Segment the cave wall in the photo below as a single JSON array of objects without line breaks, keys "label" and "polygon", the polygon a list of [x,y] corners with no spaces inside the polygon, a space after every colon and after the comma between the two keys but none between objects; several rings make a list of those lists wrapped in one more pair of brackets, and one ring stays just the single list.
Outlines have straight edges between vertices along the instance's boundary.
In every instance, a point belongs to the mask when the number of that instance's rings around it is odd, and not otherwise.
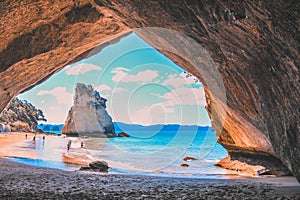
[{"label": "cave wall", "polygon": [[[195,75],[204,83],[207,99],[207,109],[214,127],[219,135],[218,142],[224,146],[234,159],[240,159],[260,163],[260,157],[265,160],[266,156],[277,159],[286,167],[300,180],[300,138],[299,134],[300,124],[299,56],[300,2],[295,0],[285,1],[233,1],[161,0],[146,1],[136,0],[65,0],[61,1],[41,0],[18,0],[0,2],[0,83],[0,111],[6,106],[10,99],[19,93],[41,82],[68,64],[79,60],[89,53],[91,49],[112,38],[116,38],[97,47],[97,52],[104,46],[114,42],[120,37],[135,28],[144,27],[158,27],[176,30],[192,38],[205,48],[217,67],[223,81],[226,93],[226,99],[220,98],[218,94],[218,88],[211,89],[207,84],[203,73],[193,64],[184,62],[182,58],[168,52],[160,51],[175,62]],[[146,37],[141,33],[137,32],[143,38],[154,47],[159,39]],[[226,115],[220,114],[220,110],[225,111]]]}]

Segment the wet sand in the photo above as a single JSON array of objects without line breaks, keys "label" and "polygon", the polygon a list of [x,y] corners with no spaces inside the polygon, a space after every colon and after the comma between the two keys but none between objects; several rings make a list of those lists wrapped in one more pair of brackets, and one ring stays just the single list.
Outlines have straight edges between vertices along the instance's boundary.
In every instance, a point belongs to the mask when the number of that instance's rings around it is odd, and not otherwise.
[{"label": "wet sand", "polygon": [[[72,148],[70,152],[67,152],[66,146],[68,139],[57,135],[26,133],[20,132],[11,132],[4,134],[0,134],[0,157],[10,157],[25,158],[36,159],[49,160],[83,165],[87,164],[92,161],[87,158],[73,156]],[[43,136],[45,136],[45,140],[42,140]],[[34,136],[37,138],[33,141]],[[27,139],[25,136],[27,134]]]},{"label": "wet sand", "polygon": [[[25,150],[26,149],[16,148],[17,147],[26,146],[28,145],[24,143],[27,142],[28,142],[36,135],[32,133],[31,133],[11,132],[13,133],[1,133],[0,136],[0,157],[12,157],[16,156],[16,157],[20,156],[21,157],[23,156],[27,158],[34,158],[35,156],[32,152]],[[25,137],[26,133],[27,135],[27,140]]]},{"label": "wet sand", "polygon": [[[124,175],[108,174],[74,171],[66,171],[36,167],[10,161],[10,159],[0,158],[0,199],[300,199],[300,185],[294,177],[264,178],[216,179],[185,178]],[[53,143],[61,146],[67,139],[56,136],[47,136],[44,145],[41,140],[43,135],[36,135],[37,139],[34,145],[32,141],[33,134],[29,134],[26,141],[24,133],[12,133],[4,135],[0,134],[0,148],[1,156],[7,156],[29,158],[37,158],[44,159],[43,155],[39,155],[37,148],[46,148],[42,150],[47,152],[47,148],[52,148]],[[50,153],[55,155],[53,159],[59,158],[64,161],[83,164],[89,161],[84,158],[76,159],[64,149],[59,149]],[[49,152],[47,159],[52,159]]]}]

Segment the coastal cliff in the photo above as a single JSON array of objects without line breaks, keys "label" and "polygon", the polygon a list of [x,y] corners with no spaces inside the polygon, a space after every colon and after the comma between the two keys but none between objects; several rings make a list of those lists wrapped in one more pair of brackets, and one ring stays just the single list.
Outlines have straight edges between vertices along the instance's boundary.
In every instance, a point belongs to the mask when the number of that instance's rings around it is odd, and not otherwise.
[{"label": "coastal cliff", "polygon": [[20,131],[27,132],[34,132],[38,130],[38,121],[47,121],[42,111],[30,103],[26,101],[23,101],[17,98],[13,98],[7,107],[0,115],[0,132]]},{"label": "coastal cliff", "polygon": [[63,134],[79,136],[107,137],[111,137],[116,136],[113,124],[112,119],[109,115],[106,110],[106,99],[101,97],[99,92],[93,89],[91,85],[85,86],[87,85],[78,82],[75,91],[74,102],[69,112],[66,120],[62,129]]},{"label": "coastal cliff", "polygon": [[[45,80],[68,64],[81,60],[87,55],[100,51],[103,47],[115,42],[121,37],[137,27],[158,27],[176,30],[192,38],[198,43],[203,46],[216,65],[223,81],[226,93],[226,99],[218,98],[218,86],[212,89],[208,87],[205,81],[205,74],[196,67],[187,62],[183,58],[166,51],[160,51],[165,55],[196,76],[203,82],[207,101],[207,108],[212,124],[218,135],[218,141],[226,148],[232,159],[255,164],[264,164],[271,168],[279,163],[281,170],[290,171],[300,180],[300,137],[299,132],[300,124],[299,54],[300,40],[299,36],[300,2],[295,0],[287,1],[226,1],[215,0],[206,2],[181,0],[164,1],[156,0],[151,1],[129,0],[96,0],[92,1],[84,0],[77,1],[65,0],[58,2],[39,0],[34,2],[17,0],[1,2],[0,22],[1,26],[0,33],[0,110],[2,110],[14,96]],[[136,33],[154,47],[161,38],[148,38],[140,33]],[[180,50],[190,50],[186,48],[184,43]],[[225,115],[220,111],[225,109]],[[172,46],[171,42],[167,43]]]}]

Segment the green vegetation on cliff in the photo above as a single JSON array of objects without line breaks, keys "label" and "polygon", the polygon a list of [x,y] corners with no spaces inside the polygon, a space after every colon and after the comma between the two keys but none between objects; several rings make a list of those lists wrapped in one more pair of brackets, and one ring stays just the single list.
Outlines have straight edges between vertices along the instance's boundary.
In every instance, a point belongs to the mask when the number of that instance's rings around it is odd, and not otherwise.
[{"label": "green vegetation on cliff", "polygon": [[6,109],[1,113],[0,118],[0,122],[7,122],[10,126],[12,131],[36,131],[37,129],[38,121],[47,121],[44,116],[42,110],[38,109],[30,103],[26,101],[23,101],[17,98],[14,98],[10,103]]}]

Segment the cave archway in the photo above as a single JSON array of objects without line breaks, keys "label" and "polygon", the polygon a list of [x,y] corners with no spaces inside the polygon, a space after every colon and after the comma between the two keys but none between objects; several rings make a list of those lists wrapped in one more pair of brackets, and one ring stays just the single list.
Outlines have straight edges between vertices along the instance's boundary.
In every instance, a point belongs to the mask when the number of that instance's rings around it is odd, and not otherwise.
[{"label": "cave archway", "polygon": [[[135,138],[145,139],[138,142],[126,141],[134,146],[142,142],[146,145],[150,138],[154,146],[147,146],[148,152],[151,147],[151,154],[134,154],[136,148],[130,149],[118,140],[113,140],[118,147],[107,152],[113,152],[117,157],[113,164],[113,168],[118,168],[115,164],[118,160],[126,158],[132,162],[145,160],[143,168],[147,167],[151,170],[157,170],[174,162],[184,162],[182,156],[192,156],[201,160],[192,164],[199,164],[199,173],[203,170],[202,164],[208,166],[207,173],[217,173],[218,169],[213,166],[213,162],[227,156],[223,148],[216,143],[215,134],[209,126],[209,120],[204,107],[206,103],[203,86],[196,77],[185,71],[161,54],[139,37],[133,32],[130,36],[126,33],[118,43],[102,49],[95,47],[82,61],[67,66],[44,83],[18,97],[27,100],[42,109],[48,120],[50,119],[51,128],[44,131],[49,132],[66,121],[66,115],[72,104],[77,102],[72,103],[74,88],[78,82],[93,85],[95,89],[99,91],[102,97],[108,97],[107,108],[114,122],[126,122],[124,131]],[[150,28],[147,32],[152,30],[160,35],[160,40],[171,35],[176,38],[172,42],[171,50],[164,42],[165,47],[160,45],[159,50],[171,53],[179,57],[186,63],[195,63],[196,56],[201,50],[202,54],[197,56],[202,61],[202,70],[206,71],[207,63],[210,63],[210,73],[217,69],[198,43],[187,37],[175,31],[164,29]],[[127,132],[126,125],[150,123],[154,127],[145,127],[138,131],[131,129]],[[189,46],[186,50],[196,49],[200,51],[189,56],[188,52],[174,52],[172,47]],[[86,151],[96,146],[96,140],[84,141]],[[168,137],[163,139],[168,140],[159,147],[160,138],[163,134],[163,130],[168,132]],[[151,117],[150,109],[155,106],[152,111],[158,112]],[[205,82],[216,84],[217,81],[212,82],[212,78]],[[212,150],[220,154],[214,154],[208,155]],[[161,162],[152,162],[154,158],[159,159]],[[129,117],[135,110],[139,113],[134,113],[133,118]],[[171,165],[180,168],[180,163]],[[142,170],[141,162],[136,163]],[[97,149],[91,149],[88,154],[90,154]],[[139,107],[130,105],[139,103]],[[122,128],[122,123],[115,123]],[[83,127],[79,123],[76,128]],[[87,127],[94,126],[92,122]],[[165,108],[172,111],[165,112]],[[73,114],[72,121],[76,121]],[[191,149],[197,150],[197,152],[191,151]],[[133,88],[129,85],[135,84]],[[219,169],[222,173],[226,171]],[[154,121],[149,120],[150,116]],[[143,148],[140,145],[141,153]],[[105,159],[99,156],[100,160]],[[143,105],[143,101],[148,101]],[[99,145],[103,145],[100,140]],[[157,38],[151,33],[152,37]],[[179,42],[177,46],[175,41]],[[162,119],[154,119],[160,117]]]},{"label": "cave archway", "polygon": [[[81,1],[77,3],[69,2],[53,5],[49,2],[36,4],[25,2],[23,7],[13,6],[14,2],[3,3],[2,7],[5,11],[1,17],[3,34],[1,34],[1,50],[0,57],[1,63],[0,110],[2,110],[15,95],[39,83],[61,69],[66,65],[81,59],[89,50],[108,39],[130,30],[134,27],[161,26],[179,31],[188,35],[202,45],[212,57],[221,74],[226,90],[227,101],[226,116],[222,129],[218,128],[218,122],[221,116],[212,116],[214,127],[220,135],[219,142],[223,144],[228,151],[238,157],[252,157],[253,153],[269,157],[278,158],[299,178],[299,138],[297,134],[299,130],[299,85],[298,78],[299,64],[297,47],[299,43],[295,36],[296,24],[299,14],[292,2],[287,3],[279,2],[263,2],[259,4],[251,2],[225,2],[215,1],[201,4],[195,1],[183,3],[179,1],[168,2],[153,1],[141,4],[137,1],[116,1],[112,3],[105,1]],[[209,112],[214,110],[218,113],[219,108],[223,108],[222,102],[214,101],[215,91],[211,90],[205,93],[210,94],[207,107]],[[162,51],[185,69],[184,63],[180,64],[182,60]],[[251,138],[247,143],[243,142],[245,138]],[[253,160],[263,160],[257,157]],[[22,16],[18,15],[22,9]]]}]

